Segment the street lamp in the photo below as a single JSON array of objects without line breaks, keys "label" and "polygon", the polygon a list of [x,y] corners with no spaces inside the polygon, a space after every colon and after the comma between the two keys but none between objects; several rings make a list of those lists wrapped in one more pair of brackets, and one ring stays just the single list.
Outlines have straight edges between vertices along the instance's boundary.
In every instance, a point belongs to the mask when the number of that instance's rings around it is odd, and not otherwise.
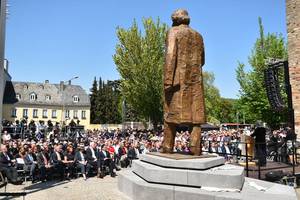
[{"label": "street lamp", "polygon": [[75,79],[77,79],[80,77],[77,76],[73,77],[71,79],[64,81],[63,81],[62,100],[63,105],[62,106],[61,119],[61,123],[62,129],[64,125],[63,124],[65,121],[64,111],[65,109],[65,91],[64,84],[67,83],[71,84],[71,81]]},{"label": "street lamp", "polygon": [[78,79],[80,77],[76,76],[66,81],[64,81],[64,83],[69,82],[75,79]]}]

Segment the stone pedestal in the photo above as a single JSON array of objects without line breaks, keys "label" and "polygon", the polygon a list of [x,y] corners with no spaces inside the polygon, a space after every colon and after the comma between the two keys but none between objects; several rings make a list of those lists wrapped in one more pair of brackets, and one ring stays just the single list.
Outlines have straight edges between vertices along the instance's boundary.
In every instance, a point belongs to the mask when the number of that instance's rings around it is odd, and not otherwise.
[{"label": "stone pedestal", "polygon": [[[287,199],[291,200],[297,199],[294,189],[290,187],[257,180],[244,177],[244,168],[239,166],[230,165],[224,164],[224,157],[214,157],[191,159],[180,159],[168,158],[155,155],[142,155],[140,160],[134,160],[132,166],[132,170],[122,170],[119,174],[119,180],[118,184],[119,190],[134,200],[152,200],[156,199],[175,200],[191,200],[195,199],[199,200],[234,199],[279,199]],[[265,188],[265,191],[260,191],[252,186],[254,183]]]}]

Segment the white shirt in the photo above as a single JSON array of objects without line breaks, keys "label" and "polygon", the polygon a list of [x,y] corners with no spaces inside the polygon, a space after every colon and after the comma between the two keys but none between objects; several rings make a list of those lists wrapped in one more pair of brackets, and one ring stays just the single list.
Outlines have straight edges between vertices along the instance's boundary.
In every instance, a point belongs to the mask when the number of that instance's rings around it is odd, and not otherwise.
[{"label": "white shirt", "polygon": [[56,152],[58,161],[61,161],[61,158],[60,153]]},{"label": "white shirt", "polygon": [[92,157],[96,160],[98,158],[96,158],[94,149],[91,147],[90,148],[92,153]]},{"label": "white shirt", "polygon": [[84,156],[82,152],[79,152],[82,159],[82,162],[85,162],[85,160]]},{"label": "white shirt", "polygon": [[118,155],[118,152],[120,147],[121,146],[117,145],[112,146],[114,147],[116,155],[117,153]]},{"label": "white shirt", "polygon": [[225,146],[226,154],[230,154],[231,153],[229,147],[227,146]]},{"label": "white shirt", "polygon": [[4,155],[5,155],[8,161],[10,161],[10,156],[9,158],[8,154],[5,153]]},{"label": "white shirt", "polygon": [[11,138],[10,134],[4,134],[2,137],[2,138],[4,141],[8,141],[12,139]]}]

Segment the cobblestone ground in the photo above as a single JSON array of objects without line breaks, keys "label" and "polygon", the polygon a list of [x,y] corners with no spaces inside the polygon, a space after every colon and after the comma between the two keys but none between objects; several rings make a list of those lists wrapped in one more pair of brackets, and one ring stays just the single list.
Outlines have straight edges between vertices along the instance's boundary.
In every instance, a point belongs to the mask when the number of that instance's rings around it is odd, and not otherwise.
[{"label": "cobblestone ground", "polygon": [[[110,176],[106,176],[103,180],[95,177],[90,178],[85,181],[80,177],[80,178],[70,181],[64,181],[60,182],[50,181],[49,182],[32,184],[30,181],[25,184],[18,186],[13,185],[9,184],[7,187],[7,192],[21,192],[25,190],[28,193],[25,198],[27,200],[54,200],[58,199],[69,200],[131,200],[126,196],[118,191],[117,184],[118,178],[111,178]],[[0,197],[0,199],[23,199],[22,197],[16,198]],[[3,192],[5,188],[1,188],[1,192]]]}]

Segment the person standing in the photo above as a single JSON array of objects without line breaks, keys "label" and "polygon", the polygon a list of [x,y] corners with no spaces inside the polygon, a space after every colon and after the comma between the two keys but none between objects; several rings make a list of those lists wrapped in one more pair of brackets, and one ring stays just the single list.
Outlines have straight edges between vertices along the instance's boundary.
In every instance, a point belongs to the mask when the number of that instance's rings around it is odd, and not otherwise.
[{"label": "person standing", "polygon": [[266,149],[266,128],[262,126],[262,124],[261,122],[257,122],[256,125],[256,127],[254,131],[250,136],[255,138],[255,143],[256,157],[258,160],[258,165],[261,166],[265,166],[266,164],[266,158],[267,154]]}]

